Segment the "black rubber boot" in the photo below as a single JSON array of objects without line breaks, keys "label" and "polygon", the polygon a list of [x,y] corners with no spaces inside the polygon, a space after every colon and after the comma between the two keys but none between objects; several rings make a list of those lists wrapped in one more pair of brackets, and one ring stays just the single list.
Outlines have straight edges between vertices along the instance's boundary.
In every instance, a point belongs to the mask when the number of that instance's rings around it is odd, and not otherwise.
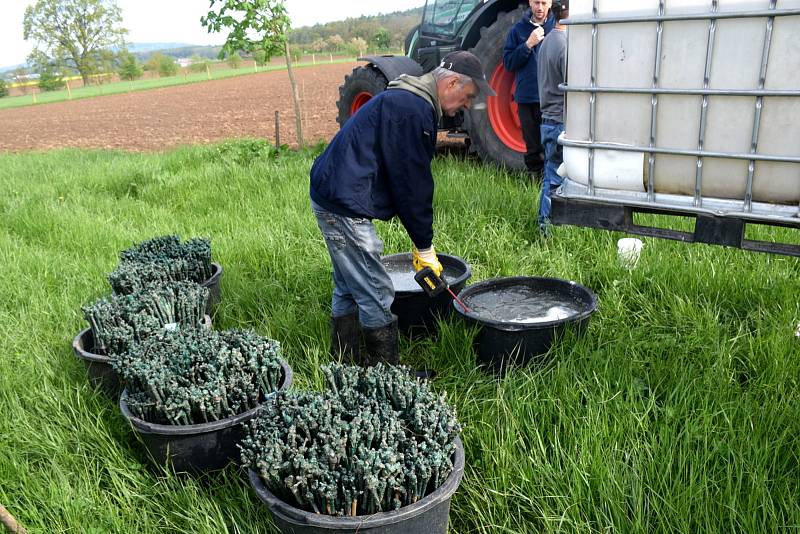
[{"label": "black rubber boot", "polygon": [[361,357],[359,343],[360,327],[357,312],[345,316],[337,317],[332,317],[331,324],[331,347],[330,352],[332,356],[337,357],[341,355],[344,360],[359,364]]},{"label": "black rubber boot", "polygon": [[366,351],[366,355],[362,360],[362,365],[367,366],[372,366],[380,362],[395,365],[399,365],[399,338],[397,322],[397,317],[394,317],[393,321],[386,326],[375,328],[363,328],[364,339]]}]

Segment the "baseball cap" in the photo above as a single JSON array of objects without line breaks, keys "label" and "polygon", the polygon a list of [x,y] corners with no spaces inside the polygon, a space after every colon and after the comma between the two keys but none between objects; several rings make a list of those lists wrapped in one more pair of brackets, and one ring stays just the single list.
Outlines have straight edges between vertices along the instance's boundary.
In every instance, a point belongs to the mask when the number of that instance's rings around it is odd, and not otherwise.
[{"label": "baseball cap", "polygon": [[449,53],[442,60],[439,66],[451,71],[468,76],[473,80],[480,92],[488,96],[496,96],[495,92],[491,87],[486,80],[481,62],[475,55],[470,52],[461,50]]}]

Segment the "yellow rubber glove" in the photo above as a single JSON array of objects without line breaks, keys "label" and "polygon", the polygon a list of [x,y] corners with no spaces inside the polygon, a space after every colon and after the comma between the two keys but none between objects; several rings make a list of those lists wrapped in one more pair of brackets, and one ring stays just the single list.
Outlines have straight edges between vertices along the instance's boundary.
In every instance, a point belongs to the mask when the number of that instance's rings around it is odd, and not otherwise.
[{"label": "yellow rubber glove", "polygon": [[420,250],[413,246],[412,255],[412,263],[415,271],[419,271],[426,267],[431,268],[437,276],[441,276],[443,268],[442,264],[439,261],[433,246],[429,248]]}]

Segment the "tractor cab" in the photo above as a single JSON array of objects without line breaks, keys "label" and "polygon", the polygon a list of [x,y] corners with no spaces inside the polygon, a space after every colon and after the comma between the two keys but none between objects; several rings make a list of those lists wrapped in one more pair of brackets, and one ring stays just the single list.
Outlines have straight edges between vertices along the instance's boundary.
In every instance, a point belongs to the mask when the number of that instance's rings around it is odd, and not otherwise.
[{"label": "tractor cab", "polygon": [[468,16],[476,6],[482,4],[482,0],[438,0],[426,4],[420,29],[423,36],[436,36],[446,39],[455,37]]},{"label": "tractor cab", "polygon": [[457,48],[461,44],[462,38],[462,30],[471,14],[476,7],[483,4],[483,0],[437,0],[426,3],[421,23],[412,33],[411,46],[407,47],[406,53],[413,58],[427,71],[433,69],[438,63],[442,55]]}]

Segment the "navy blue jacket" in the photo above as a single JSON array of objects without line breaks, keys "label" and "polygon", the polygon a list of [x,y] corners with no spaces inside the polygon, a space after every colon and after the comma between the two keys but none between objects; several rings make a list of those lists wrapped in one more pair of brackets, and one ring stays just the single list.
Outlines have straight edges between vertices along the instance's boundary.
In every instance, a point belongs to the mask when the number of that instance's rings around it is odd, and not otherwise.
[{"label": "navy blue jacket", "polygon": [[[539,94],[536,56],[538,52],[539,44],[530,50],[525,43],[534,29],[531,19],[532,13],[530,9],[525,11],[521,20],[512,27],[507,37],[503,54],[504,66],[506,70],[515,73],[516,85],[514,99],[518,104],[539,103]],[[543,27],[546,35],[552,30],[555,24],[555,18],[551,11],[545,20]]]},{"label": "navy blue jacket", "polygon": [[417,248],[427,248],[431,246],[433,235],[433,203],[434,184],[430,167],[435,151],[437,128],[437,116],[433,106],[422,97],[402,89],[388,89],[375,96],[354,114],[334,137],[326,149],[315,161],[311,169],[310,198],[326,210],[343,216],[387,220],[397,215]]}]

